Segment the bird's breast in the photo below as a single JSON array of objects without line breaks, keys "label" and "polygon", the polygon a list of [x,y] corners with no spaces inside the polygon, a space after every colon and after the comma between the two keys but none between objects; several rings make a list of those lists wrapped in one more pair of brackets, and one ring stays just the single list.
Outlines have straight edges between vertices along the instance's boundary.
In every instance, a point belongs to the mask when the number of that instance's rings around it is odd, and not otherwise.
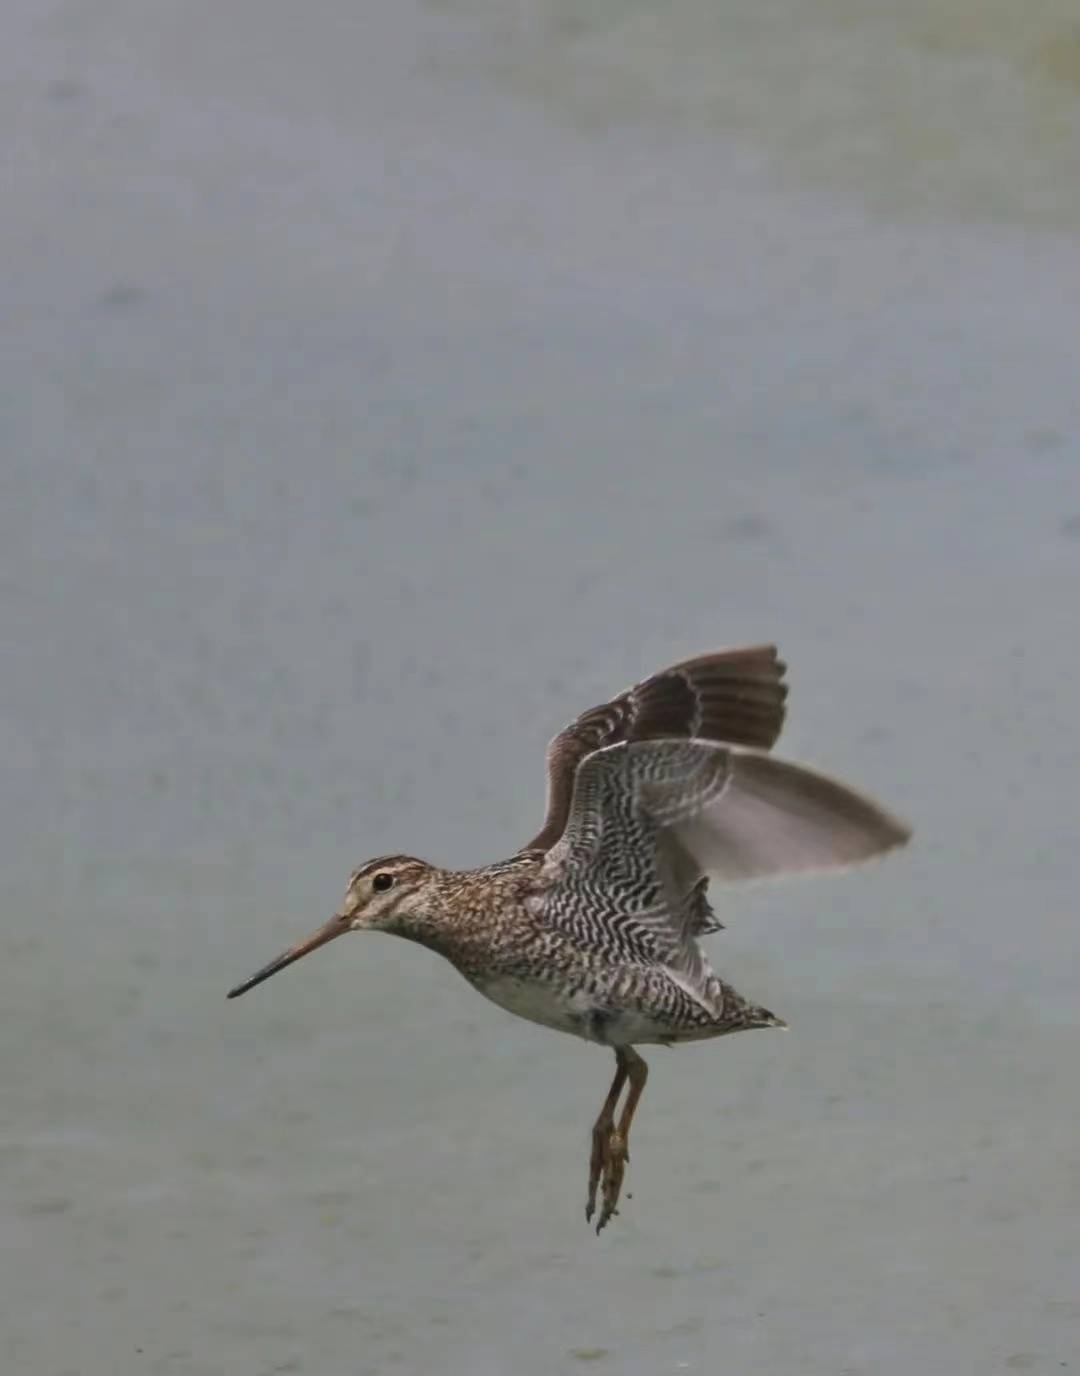
[{"label": "bird's breast", "polygon": [[484,980],[476,980],[476,987],[493,1002],[508,1011],[533,1022],[589,1040],[607,1044],[612,1014],[596,991],[587,985],[565,985],[518,975],[500,974]]},{"label": "bird's breast", "polygon": [[670,1028],[630,1000],[618,997],[615,992],[592,984],[559,984],[518,975],[500,974],[481,981],[473,981],[479,991],[502,1008],[528,1020],[602,1045],[613,1046],[644,1042],[667,1042],[671,1036]]}]

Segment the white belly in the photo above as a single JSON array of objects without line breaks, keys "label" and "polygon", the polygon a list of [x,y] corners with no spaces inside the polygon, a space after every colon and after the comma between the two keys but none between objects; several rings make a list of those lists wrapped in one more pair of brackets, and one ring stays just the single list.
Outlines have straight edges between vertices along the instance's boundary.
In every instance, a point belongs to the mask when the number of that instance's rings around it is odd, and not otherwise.
[{"label": "white belly", "polygon": [[480,992],[505,1010],[536,1023],[603,1045],[611,1046],[647,1043],[666,1043],[672,1040],[672,1030],[636,1007],[613,1008],[586,991],[574,993],[542,983],[501,975],[475,985]]},{"label": "white belly", "polygon": [[597,1040],[590,1033],[590,1023],[596,1008],[596,1000],[584,991],[576,994],[541,983],[508,976],[498,976],[475,986],[487,997],[505,1010],[536,1023],[592,1040]]}]

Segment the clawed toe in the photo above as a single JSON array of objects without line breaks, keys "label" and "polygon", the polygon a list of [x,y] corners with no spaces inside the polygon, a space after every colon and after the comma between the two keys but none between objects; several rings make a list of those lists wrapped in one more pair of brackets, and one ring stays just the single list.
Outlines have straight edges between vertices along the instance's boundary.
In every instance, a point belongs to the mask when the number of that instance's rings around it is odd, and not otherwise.
[{"label": "clawed toe", "polygon": [[[595,1229],[598,1235],[616,1213],[626,1167],[629,1161],[628,1140],[630,1123],[647,1076],[647,1066],[631,1049],[623,1047],[616,1050],[617,1072],[607,1099],[593,1129],[588,1192],[585,1213],[587,1222],[591,1223],[596,1212],[598,1191],[600,1196],[600,1210]],[[619,1094],[627,1078],[631,1086],[626,1105],[616,1127],[613,1119]]]},{"label": "clawed toe", "polygon": [[587,1223],[591,1221],[596,1209],[597,1194],[604,1171],[606,1152],[607,1134],[598,1128],[594,1128],[590,1162],[588,1192],[585,1213]]},{"label": "clawed toe", "polygon": [[607,1132],[595,1134],[590,1163],[589,1188],[585,1211],[586,1222],[590,1224],[596,1212],[598,1191],[601,1197],[601,1208],[595,1231],[599,1233],[615,1213],[620,1179],[622,1171],[617,1152],[618,1134],[612,1127]]},{"label": "clawed toe", "polygon": [[629,1156],[626,1141],[617,1130],[612,1130],[608,1138],[604,1157],[601,1187],[602,1199],[602,1206],[596,1229],[598,1235],[606,1225],[618,1212],[617,1207],[626,1166],[629,1160]]},{"label": "clawed toe", "polygon": [[594,1141],[590,1165],[589,1191],[585,1213],[587,1222],[591,1222],[596,1212],[598,1190],[601,1197],[601,1206],[596,1228],[597,1235],[618,1212],[617,1207],[626,1166],[630,1160],[626,1141],[614,1127],[605,1134],[598,1134]]}]

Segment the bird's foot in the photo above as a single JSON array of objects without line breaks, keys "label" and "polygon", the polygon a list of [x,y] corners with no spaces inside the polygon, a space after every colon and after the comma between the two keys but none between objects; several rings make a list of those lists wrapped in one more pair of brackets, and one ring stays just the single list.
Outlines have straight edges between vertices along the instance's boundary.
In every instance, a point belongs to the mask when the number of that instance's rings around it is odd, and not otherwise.
[{"label": "bird's foot", "polygon": [[597,1235],[618,1211],[617,1207],[626,1166],[629,1161],[628,1145],[624,1137],[614,1127],[603,1133],[595,1133],[590,1161],[589,1193],[586,1208],[586,1220],[590,1223],[596,1210],[598,1189],[601,1197],[601,1206],[596,1228]]},{"label": "bird's foot", "polygon": [[595,1211],[597,1193],[602,1172],[607,1139],[611,1129],[602,1129],[598,1126],[593,1129],[589,1174],[588,1192],[585,1213],[587,1223],[591,1221]]}]

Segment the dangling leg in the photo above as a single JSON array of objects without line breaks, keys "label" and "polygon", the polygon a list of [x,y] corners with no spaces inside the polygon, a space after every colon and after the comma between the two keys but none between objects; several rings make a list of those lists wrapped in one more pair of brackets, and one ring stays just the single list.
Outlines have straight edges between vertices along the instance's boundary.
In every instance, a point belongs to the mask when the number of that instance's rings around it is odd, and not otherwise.
[{"label": "dangling leg", "polygon": [[[617,1073],[607,1100],[594,1128],[593,1149],[590,1172],[590,1194],[586,1219],[591,1218],[595,1202],[597,1175],[601,1176],[603,1203],[596,1231],[600,1232],[616,1211],[626,1165],[629,1161],[628,1142],[630,1126],[648,1076],[648,1067],[644,1060],[628,1046],[616,1047]],[[617,1128],[613,1126],[614,1107],[623,1083],[628,1079],[631,1084]]]},{"label": "dangling leg", "polygon": [[590,1159],[589,1181],[585,1220],[590,1221],[595,1211],[597,1189],[606,1158],[609,1139],[612,1134],[615,1108],[620,1094],[628,1076],[628,1070],[621,1048],[615,1048],[617,1069],[607,1097],[592,1130],[592,1147]]}]

